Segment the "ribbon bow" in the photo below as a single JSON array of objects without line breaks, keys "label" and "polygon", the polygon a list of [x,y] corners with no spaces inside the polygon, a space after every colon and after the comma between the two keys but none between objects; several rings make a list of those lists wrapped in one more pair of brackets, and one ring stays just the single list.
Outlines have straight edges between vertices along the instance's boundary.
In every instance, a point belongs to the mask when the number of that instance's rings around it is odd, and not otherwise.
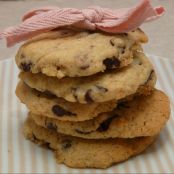
[{"label": "ribbon bow", "polygon": [[7,42],[7,46],[9,47],[14,45],[19,42],[26,40],[41,33],[49,31],[60,27],[71,26],[77,28],[89,30],[101,30],[105,32],[112,33],[123,33],[128,32],[135,29],[140,26],[144,22],[146,22],[157,18],[164,14],[165,11],[163,7],[159,7],[153,8],[151,5],[149,0],[143,0],[138,4],[131,8],[127,8],[114,10],[98,7],[91,7],[81,10],[73,8],[63,8],[63,9],[56,7],[49,7],[41,8],[30,11],[23,16],[22,23],[19,25],[14,27],[10,27],[1,32],[0,33],[0,39],[6,38]]}]

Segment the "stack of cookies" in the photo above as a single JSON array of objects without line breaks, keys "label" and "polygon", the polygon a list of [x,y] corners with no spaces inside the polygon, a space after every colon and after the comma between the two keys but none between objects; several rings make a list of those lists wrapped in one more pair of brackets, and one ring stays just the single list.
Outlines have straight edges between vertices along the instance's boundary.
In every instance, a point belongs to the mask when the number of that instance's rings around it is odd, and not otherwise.
[{"label": "stack of cookies", "polygon": [[26,138],[40,145],[46,145],[54,151],[57,163],[63,163],[71,167],[84,167],[105,168],[114,164],[126,160],[130,157],[138,154],[145,150],[155,139],[168,120],[170,112],[169,101],[166,95],[162,92],[154,88],[156,81],[156,75],[153,66],[143,52],[141,44],[147,42],[148,38],[142,30],[138,29],[128,33],[118,34],[108,34],[100,32],[78,31],[67,29],[57,30],[42,34],[31,39],[21,46],[16,56],[16,62],[21,71],[19,75],[20,81],[15,92],[23,104],[24,103],[30,111],[27,119],[24,125],[24,134]]}]

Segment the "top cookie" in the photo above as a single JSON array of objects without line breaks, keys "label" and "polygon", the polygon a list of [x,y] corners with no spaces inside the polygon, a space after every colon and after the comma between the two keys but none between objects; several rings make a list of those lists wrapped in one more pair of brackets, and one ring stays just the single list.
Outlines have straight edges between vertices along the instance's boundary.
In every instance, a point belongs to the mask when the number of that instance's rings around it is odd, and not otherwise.
[{"label": "top cookie", "polygon": [[24,71],[29,71],[33,73],[38,73],[40,72],[48,76],[55,76],[61,78],[66,76],[68,77],[87,76],[110,69],[114,69],[119,68],[126,66],[131,63],[133,59],[132,52],[133,47],[138,43],[143,42],[147,42],[147,37],[144,32],[138,29],[127,34],[109,34],[98,32],[83,32],[68,30],[62,30],[49,32],[35,37],[22,45],[18,52],[16,56],[16,62],[19,68]]}]

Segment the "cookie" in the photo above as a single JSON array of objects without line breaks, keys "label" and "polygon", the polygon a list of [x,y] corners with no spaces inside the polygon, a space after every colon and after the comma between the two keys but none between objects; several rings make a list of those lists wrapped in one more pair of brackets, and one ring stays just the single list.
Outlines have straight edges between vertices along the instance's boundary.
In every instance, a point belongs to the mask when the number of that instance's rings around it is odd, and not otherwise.
[{"label": "cookie", "polygon": [[46,128],[52,130],[56,131],[60,133],[88,139],[116,138],[130,138],[146,136],[154,136],[160,132],[160,131],[166,123],[169,118],[170,112],[169,100],[165,94],[160,91],[156,90],[149,96],[140,96],[136,97],[131,101],[126,102],[118,104],[118,107],[114,111],[106,113],[101,114],[97,117],[91,120],[81,122],[77,122],[61,121],[46,117],[41,115],[37,115],[32,113],[29,114],[35,122],[36,124]]},{"label": "cookie", "polygon": [[44,75],[40,73],[36,74],[29,72],[21,72],[19,76],[27,85],[38,90],[42,92],[44,91],[48,91],[54,94],[58,97],[64,98],[66,100],[72,102],[86,103],[97,102],[104,102],[112,100],[118,100],[124,98],[137,92],[138,88],[146,84],[149,79],[152,81],[151,86],[152,89],[155,84],[157,78],[152,78],[154,72],[153,67],[145,55],[141,52],[134,52],[134,60],[130,66],[123,68],[119,71],[115,70],[108,71],[107,73],[100,73],[92,76],[86,77],[67,78],[59,79],[55,77],[51,77]]},{"label": "cookie", "polygon": [[[95,117],[99,114],[104,112],[108,112],[114,110],[117,106],[117,100],[112,100],[107,102],[99,103],[94,103],[85,104],[75,103],[69,102],[61,98],[58,98],[54,95],[47,91],[45,92],[40,92],[27,86],[24,82],[21,81],[17,86],[16,90],[16,94],[23,104],[24,102],[30,111],[38,115],[44,115],[48,117],[60,120],[69,121],[82,121],[91,119]],[[140,87],[138,90],[138,92],[134,95],[128,97],[123,100],[124,101],[120,100],[121,103],[128,100],[132,100],[135,95],[144,94],[148,94],[150,93],[150,89],[152,85],[152,81],[150,78],[145,85]]]},{"label": "cookie", "polygon": [[26,138],[31,140],[40,145],[46,145],[54,151],[56,160],[59,163],[63,163],[69,167],[80,168],[106,168],[116,163],[124,161],[131,157],[140,153],[146,149],[150,144],[152,144],[156,137],[144,137],[129,139],[116,139],[96,140],[89,140],[67,136],[59,134],[54,131],[46,129],[35,124],[35,122],[30,118],[28,118],[24,126],[24,134]]},{"label": "cookie", "polygon": [[19,82],[16,89],[16,94],[21,101],[22,102],[34,113],[42,115],[46,115],[48,117],[66,121],[82,121],[91,119],[97,116],[101,113],[106,112],[112,111],[117,105],[117,101],[114,100],[102,103],[95,103],[85,104],[75,103],[69,102],[61,98],[58,98],[54,95],[47,92],[46,93],[42,93],[33,89],[29,88],[27,85],[22,82]]},{"label": "cookie", "polygon": [[127,34],[109,34],[98,32],[83,32],[68,30],[61,30],[49,32],[41,35],[27,42],[22,46],[20,48],[16,56],[16,62],[19,68],[24,71],[29,71],[33,73],[38,73],[40,72],[48,76],[56,76],[57,78],[61,78],[66,76],[70,77],[87,76],[100,72],[104,72],[105,70],[116,69],[126,66],[131,63],[133,59],[132,52],[133,46],[140,42],[147,42],[147,37],[140,29]]}]

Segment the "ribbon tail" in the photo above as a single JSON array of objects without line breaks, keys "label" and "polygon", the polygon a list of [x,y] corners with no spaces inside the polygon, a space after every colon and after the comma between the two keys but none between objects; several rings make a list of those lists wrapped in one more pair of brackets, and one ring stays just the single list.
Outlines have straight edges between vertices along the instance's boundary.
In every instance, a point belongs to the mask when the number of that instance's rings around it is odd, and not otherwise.
[{"label": "ribbon tail", "polygon": [[157,14],[151,17],[147,18],[145,22],[153,21],[154,20],[164,15],[166,11],[165,11],[164,7],[160,6],[155,8],[156,13]]},{"label": "ribbon tail", "polygon": [[31,38],[44,32],[47,32],[53,30],[53,29],[65,26],[69,26],[84,20],[84,18],[79,12],[79,11],[72,9],[63,9],[58,10],[48,11],[47,12],[36,15],[26,20],[21,24],[15,27],[10,27],[5,30],[1,33],[0,32],[1,38],[1,39],[4,38],[7,40],[7,47],[10,47],[14,45],[19,42],[24,41]]},{"label": "ribbon tail", "polygon": [[[165,12],[164,8],[162,7],[153,8],[151,5],[149,0],[142,0],[138,5],[132,8],[126,9],[125,10],[119,17],[118,20],[113,19],[107,20],[106,18],[106,21],[102,23],[96,23],[98,29],[102,30],[106,32],[115,33],[128,32],[137,28],[143,23],[149,21],[153,20],[163,15]],[[117,10],[116,13],[117,14],[118,14]]]}]

